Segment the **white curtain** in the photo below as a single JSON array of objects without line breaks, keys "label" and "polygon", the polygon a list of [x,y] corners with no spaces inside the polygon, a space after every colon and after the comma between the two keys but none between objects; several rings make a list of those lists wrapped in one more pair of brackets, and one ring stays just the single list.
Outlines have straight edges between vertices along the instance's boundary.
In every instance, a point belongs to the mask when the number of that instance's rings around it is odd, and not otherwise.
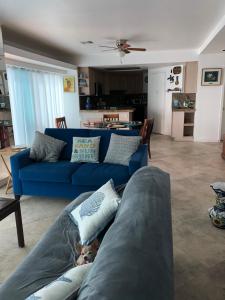
[{"label": "white curtain", "polygon": [[43,133],[46,127],[55,127],[55,118],[64,115],[63,86],[63,80],[62,75],[58,74],[32,70],[19,68],[13,66],[7,65],[7,71],[9,90],[14,134],[15,144],[19,145],[23,144],[27,145],[31,145],[34,137],[35,130],[42,131]]}]

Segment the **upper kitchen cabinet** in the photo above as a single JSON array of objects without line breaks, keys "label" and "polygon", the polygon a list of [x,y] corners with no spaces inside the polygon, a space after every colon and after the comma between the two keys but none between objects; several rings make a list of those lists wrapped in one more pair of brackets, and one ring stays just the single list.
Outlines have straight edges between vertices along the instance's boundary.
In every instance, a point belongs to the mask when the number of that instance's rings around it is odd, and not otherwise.
[{"label": "upper kitchen cabinet", "polygon": [[196,61],[192,62],[187,62],[185,68],[185,77],[184,92],[187,93],[196,93],[197,91],[197,82],[198,66],[198,62]]},{"label": "upper kitchen cabinet", "polygon": [[139,71],[131,71],[133,72],[125,71],[108,70],[86,67],[78,67],[79,87],[79,92],[81,96],[84,95],[89,96],[93,95],[97,96],[115,94],[140,94],[143,90],[143,85],[144,75],[143,70]]}]

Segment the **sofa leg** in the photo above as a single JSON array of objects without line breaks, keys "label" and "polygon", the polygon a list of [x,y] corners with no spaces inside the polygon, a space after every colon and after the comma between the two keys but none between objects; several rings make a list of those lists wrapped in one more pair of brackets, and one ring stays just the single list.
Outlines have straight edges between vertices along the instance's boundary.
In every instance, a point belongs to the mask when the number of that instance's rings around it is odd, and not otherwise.
[{"label": "sofa leg", "polygon": [[21,197],[21,195],[15,195],[15,200],[19,201]]}]

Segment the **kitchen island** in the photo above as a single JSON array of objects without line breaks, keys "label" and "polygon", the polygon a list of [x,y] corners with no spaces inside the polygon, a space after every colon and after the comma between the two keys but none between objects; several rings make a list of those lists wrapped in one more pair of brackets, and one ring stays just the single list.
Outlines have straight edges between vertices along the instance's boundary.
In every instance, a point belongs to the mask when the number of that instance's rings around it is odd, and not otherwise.
[{"label": "kitchen island", "polygon": [[90,122],[94,122],[103,121],[105,115],[110,115],[114,114],[119,116],[119,121],[123,121],[128,122],[133,121],[133,113],[135,110],[135,108],[118,108],[116,109],[98,109],[84,110],[80,110],[80,124],[82,129],[84,127],[83,124],[83,123],[88,121]]}]

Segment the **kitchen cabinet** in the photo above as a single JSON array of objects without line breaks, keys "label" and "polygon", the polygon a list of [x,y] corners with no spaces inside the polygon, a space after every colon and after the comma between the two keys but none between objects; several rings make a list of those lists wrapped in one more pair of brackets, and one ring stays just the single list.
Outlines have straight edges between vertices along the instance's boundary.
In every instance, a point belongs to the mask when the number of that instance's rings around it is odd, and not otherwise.
[{"label": "kitchen cabinet", "polygon": [[184,91],[186,93],[196,93],[197,91],[197,85],[198,67],[198,62],[196,61],[192,62],[187,62],[185,68],[185,74]]},{"label": "kitchen cabinet", "polygon": [[79,85],[79,89],[80,95],[95,95],[95,84],[99,84],[101,87],[101,92],[106,95],[110,94],[110,91],[119,91],[124,92],[128,94],[139,94],[143,92],[143,79],[144,73],[141,71],[128,72],[110,71],[99,70],[94,68],[86,67],[79,67],[78,70]]}]

